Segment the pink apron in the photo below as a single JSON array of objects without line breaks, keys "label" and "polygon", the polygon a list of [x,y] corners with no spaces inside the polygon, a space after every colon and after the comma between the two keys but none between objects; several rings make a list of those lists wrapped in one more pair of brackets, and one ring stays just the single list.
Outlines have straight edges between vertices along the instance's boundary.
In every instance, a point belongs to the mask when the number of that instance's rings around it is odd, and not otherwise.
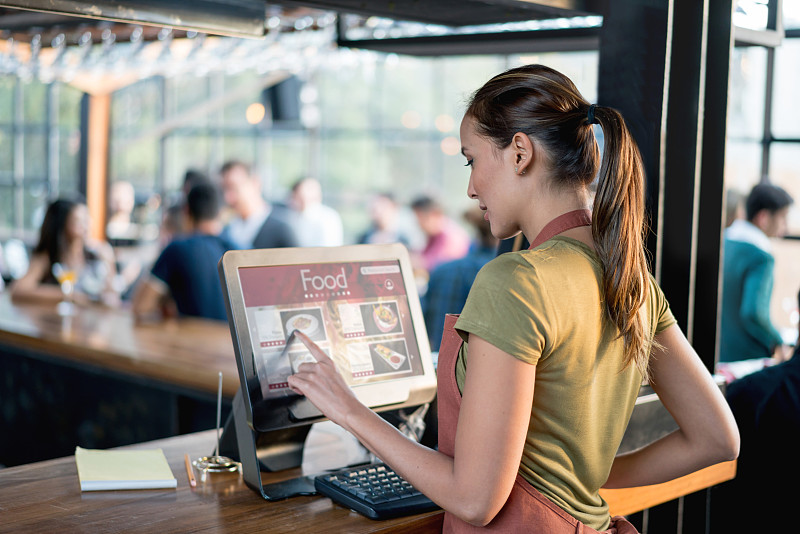
[{"label": "pink apron", "polygon": [[[518,474],[510,494],[503,508],[486,527],[478,527],[468,524],[446,511],[443,528],[443,533],[496,532],[510,533],[535,532],[551,534],[590,534],[598,532],[583,524],[545,497]],[[454,453],[454,445],[461,400],[456,380],[455,367],[458,354],[463,341],[454,328],[458,315],[448,314],[445,319],[444,331],[438,357],[438,447],[440,452],[452,457]],[[591,213],[587,210],[578,210],[563,215],[548,223],[532,244],[532,248],[568,229],[591,224]],[[624,517],[614,517],[606,534],[636,534],[636,530]]]}]

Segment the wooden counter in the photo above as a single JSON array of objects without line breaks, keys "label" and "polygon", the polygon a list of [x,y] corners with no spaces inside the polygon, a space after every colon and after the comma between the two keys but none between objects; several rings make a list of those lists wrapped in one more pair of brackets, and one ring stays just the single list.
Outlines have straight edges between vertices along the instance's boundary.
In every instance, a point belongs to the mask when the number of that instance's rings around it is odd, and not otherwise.
[{"label": "wooden counter", "polygon": [[[99,449],[135,443],[213,427],[219,370],[223,372],[226,410],[239,384],[229,329],[226,324],[190,318],[138,327],[128,311],[86,307],[71,319],[58,316],[53,305],[12,303],[7,294],[0,293],[0,384],[0,405],[4,406],[0,418],[5,438],[0,441],[0,463],[15,465],[72,454],[76,445]],[[417,532],[440,529],[441,517],[436,514],[390,522],[374,522],[319,498],[305,497],[267,504],[237,477],[191,489],[187,486],[182,461],[184,451],[196,457],[213,451],[213,431],[169,439],[153,446],[163,446],[180,484],[177,492],[160,491],[80,493],[73,457],[0,470],[0,502],[12,531],[112,531],[197,530],[202,523],[212,530],[230,529],[245,532],[270,527],[272,532],[296,531],[379,532],[386,528]],[[734,461],[714,466],[668,483],[640,488],[602,491],[614,514],[627,515],[728,480],[736,474]],[[648,420],[657,418],[648,412]]]},{"label": "wooden counter", "polygon": [[213,428],[215,424],[219,372],[223,373],[223,417],[227,416],[239,381],[228,323],[188,318],[175,319],[156,324],[136,325],[129,310],[81,306],[74,317],[59,317],[54,304],[13,302],[7,293],[0,293],[0,385],[0,427],[5,435],[14,439],[0,439],[0,464],[17,465],[71,454],[76,444],[90,448],[109,448]]},{"label": "wooden counter", "polygon": [[80,307],[74,317],[62,317],[57,314],[55,306],[51,304],[13,302],[7,293],[0,293],[0,344],[18,346],[81,364],[95,365],[127,375],[163,382],[216,395],[218,383],[218,373],[223,371],[223,394],[232,399],[239,386],[239,381],[230,333],[227,323],[200,319],[186,318],[174,319],[155,324],[135,325],[131,312],[126,309],[111,309],[93,306]]},{"label": "wooden counter", "polygon": [[[1,531],[35,533],[108,532],[145,533],[186,532],[289,533],[344,532],[353,533],[396,532],[421,533],[441,531],[441,512],[385,521],[374,521],[335,504],[325,497],[298,497],[276,502],[267,502],[245,485],[239,474],[214,475],[204,483],[198,478],[197,488],[190,488],[184,465],[184,454],[188,453],[191,458],[208,454],[213,448],[215,433],[208,431],[137,445],[138,448],[163,448],[178,485],[177,490],[143,490],[88,492],[81,493],[74,456],[0,470],[0,502],[3,508]],[[265,475],[266,482],[274,482],[299,474],[293,470],[282,477]]]},{"label": "wooden counter", "polygon": [[[423,533],[441,531],[442,515],[441,511],[384,521],[371,520],[319,496],[296,497],[281,501],[267,502],[246,486],[238,474],[212,475],[204,483],[197,472],[198,487],[190,488],[184,464],[185,452],[192,458],[208,454],[213,448],[215,437],[214,430],[136,445],[128,448],[162,448],[178,483],[177,490],[143,490],[88,492],[81,493],[73,456],[0,470],[0,500],[3,512],[2,531],[27,533],[74,532],[187,532],[191,531],[284,533],[289,532],[336,532],[359,533],[390,532]],[[602,494],[609,501],[613,515],[630,513],[731,478],[735,471],[735,463],[729,461],[666,484],[631,489],[603,490]],[[282,473],[263,473],[264,483],[277,482],[301,474],[298,469]]]}]

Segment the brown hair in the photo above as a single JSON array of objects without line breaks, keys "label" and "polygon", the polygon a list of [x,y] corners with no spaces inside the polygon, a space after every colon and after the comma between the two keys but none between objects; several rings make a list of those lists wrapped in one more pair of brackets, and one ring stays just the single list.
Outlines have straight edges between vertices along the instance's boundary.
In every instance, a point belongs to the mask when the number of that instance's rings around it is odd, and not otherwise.
[{"label": "brown hair", "polygon": [[[602,266],[602,290],[605,308],[624,341],[626,366],[634,363],[646,379],[648,375],[649,352],[652,344],[641,309],[648,293],[649,275],[643,240],[645,230],[644,199],[644,171],[640,153],[620,113],[608,107],[590,106],[572,82],[563,74],[543,65],[528,65],[509,70],[492,78],[472,96],[465,114],[473,119],[477,133],[491,141],[499,149],[509,146],[515,133],[523,132],[545,151],[551,182],[557,187],[588,187],[598,177],[593,209],[592,230],[595,247]],[[601,125],[604,135],[604,148],[602,162],[592,126],[593,121]]]}]

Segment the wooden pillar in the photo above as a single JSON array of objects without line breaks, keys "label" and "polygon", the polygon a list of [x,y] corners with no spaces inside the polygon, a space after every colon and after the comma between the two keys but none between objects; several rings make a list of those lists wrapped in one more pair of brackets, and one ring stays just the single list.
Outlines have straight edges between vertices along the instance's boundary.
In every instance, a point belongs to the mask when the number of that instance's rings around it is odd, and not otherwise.
[{"label": "wooden pillar", "polygon": [[79,192],[85,196],[90,216],[90,236],[95,239],[105,239],[105,229],[107,218],[109,157],[111,126],[111,104],[114,91],[136,82],[139,78],[134,73],[123,75],[87,75],[71,81],[70,85],[84,92],[81,102],[81,143],[79,163]]},{"label": "wooden pillar", "polygon": [[111,92],[101,94],[85,94],[82,106],[82,136],[84,143],[81,166],[81,191],[85,195],[90,217],[90,236],[95,239],[101,240],[105,239],[105,227],[107,216],[107,205],[109,150],[110,122],[111,108]]}]

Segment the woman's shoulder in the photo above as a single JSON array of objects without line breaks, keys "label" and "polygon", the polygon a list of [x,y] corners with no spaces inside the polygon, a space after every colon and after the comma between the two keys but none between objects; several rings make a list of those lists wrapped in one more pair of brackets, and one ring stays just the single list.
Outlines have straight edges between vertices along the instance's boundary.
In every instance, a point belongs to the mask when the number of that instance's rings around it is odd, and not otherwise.
[{"label": "woman's shoulder", "polygon": [[487,262],[480,270],[479,275],[484,276],[501,276],[510,274],[521,266],[529,266],[529,262],[523,257],[523,251],[517,251],[513,252],[507,252],[499,255]]},{"label": "woman's shoulder", "polygon": [[526,293],[530,290],[522,289],[539,285],[539,276],[537,267],[525,257],[524,251],[508,252],[496,257],[484,265],[478,273],[472,286],[474,290],[483,290],[493,293],[500,292],[504,293],[509,292],[515,293],[520,292]]},{"label": "woman's shoulder", "polygon": [[572,276],[583,274],[597,273],[601,266],[598,256],[591,248],[576,239],[558,236],[535,248],[516,252],[508,254],[516,256],[511,260],[516,263],[523,263],[542,276],[549,277],[554,276],[559,277],[567,275]]}]

